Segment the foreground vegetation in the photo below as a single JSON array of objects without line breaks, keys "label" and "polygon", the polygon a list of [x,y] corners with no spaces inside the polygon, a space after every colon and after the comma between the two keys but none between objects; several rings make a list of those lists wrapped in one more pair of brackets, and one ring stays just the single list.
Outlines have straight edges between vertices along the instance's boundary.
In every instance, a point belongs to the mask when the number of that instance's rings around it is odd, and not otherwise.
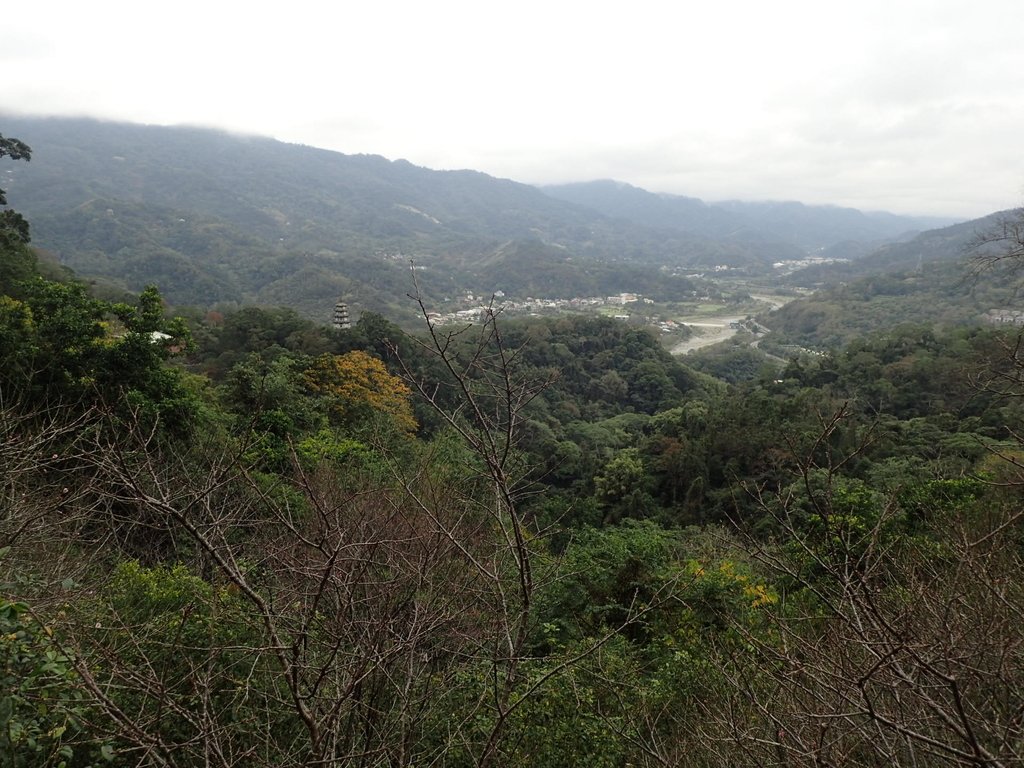
[{"label": "foreground vegetation", "polygon": [[79,285],[42,276],[24,230],[6,225],[0,255],[0,582],[0,754],[7,765],[285,766],[1017,765],[1024,753],[1022,668],[1021,369],[1016,336],[991,329],[905,325],[785,367],[706,359],[701,373],[669,356],[645,330],[593,316],[515,323],[493,313],[473,327],[406,335],[378,315],[365,314],[351,331],[329,331],[288,311],[248,308],[190,323],[166,317],[156,288],[119,303],[95,298]]}]

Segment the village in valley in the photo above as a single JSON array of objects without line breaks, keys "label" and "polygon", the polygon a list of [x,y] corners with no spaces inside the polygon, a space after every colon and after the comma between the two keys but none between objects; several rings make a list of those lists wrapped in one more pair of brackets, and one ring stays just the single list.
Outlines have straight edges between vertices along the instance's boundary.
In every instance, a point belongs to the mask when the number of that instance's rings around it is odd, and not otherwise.
[{"label": "village in valley", "polygon": [[499,312],[508,316],[538,317],[569,313],[590,312],[657,331],[664,346],[675,354],[681,354],[728,339],[740,332],[749,332],[752,340],[762,337],[770,330],[753,317],[758,314],[776,309],[794,297],[790,296],[751,294],[739,286],[730,286],[727,291],[701,294],[695,292],[677,302],[664,303],[636,293],[625,292],[609,296],[542,299],[531,297],[511,299],[500,289],[489,295],[467,292],[456,299],[446,300],[447,312],[429,311],[427,317],[433,326],[453,326],[478,322],[490,311]]},{"label": "village in valley", "polygon": [[[520,300],[509,299],[503,291],[498,290],[489,296],[479,295],[468,292],[453,304],[465,307],[445,313],[431,312],[427,315],[433,325],[444,325],[476,321],[489,309],[509,314],[522,314],[533,316],[563,312],[592,311],[613,316],[617,319],[628,320],[633,316],[625,309],[629,304],[654,305],[654,300],[632,293],[626,293],[605,297],[577,297],[565,299],[537,299],[530,296]],[[613,309],[608,313],[607,308]]]}]

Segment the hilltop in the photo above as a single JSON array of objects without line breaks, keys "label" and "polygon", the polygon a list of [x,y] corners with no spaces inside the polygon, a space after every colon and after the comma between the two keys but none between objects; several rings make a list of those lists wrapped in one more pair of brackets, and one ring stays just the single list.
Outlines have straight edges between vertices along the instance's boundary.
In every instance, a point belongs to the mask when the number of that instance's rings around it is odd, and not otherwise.
[{"label": "hilltop", "polygon": [[[173,303],[202,305],[286,304],[310,317],[325,318],[340,296],[356,306],[402,316],[412,282],[408,268],[415,263],[421,291],[435,302],[463,292],[521,294],[552,298],[630,291],[690,292],[693,282],[664,275],[724,265],[757,274],[770,273],[772,262],[806,257],[808,242],[833,246],[851,236],[848,229],[836,230],[836,242],[810,238],[822,223],[785,235],[793,206],[738,208],[658,195],[612,184],[635,203],[623,209],[590,194],[571,199],[568,188],[544,190],[470,170],[436,171],[377,156],[354,155],[200,128],[146,126],[81,119],[4,117],[4,130],[25,140],[35,149],[32,162],[4,170],[11,202],[32,221],[34,244],[109,290],[137,290],[154,281]],[[858,232],[862,237],[882,238],[920,226],[920,221],[889,216],[884,225]],[[804,222],[837,215],[833,210],[801,207]],[[576,192],[605,190],[608,183],[577,186]]]}]

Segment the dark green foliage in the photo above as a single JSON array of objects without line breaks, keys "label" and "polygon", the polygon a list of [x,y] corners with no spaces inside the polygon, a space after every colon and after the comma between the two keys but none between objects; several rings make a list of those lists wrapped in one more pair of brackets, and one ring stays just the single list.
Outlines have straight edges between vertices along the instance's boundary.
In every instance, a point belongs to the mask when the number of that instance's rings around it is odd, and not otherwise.
[{"label": "dark green foliage", "polygon": [[915,483],[909,483],[898,491],[897,501],[905,517],[908,530],[919,532],[935,525],[941,525],[944,518],[951,517],[970,509],[978,499],[983,498],[989,489],[984,480],[976,478],[958,478],[950,479],[931,480]]},{"label": "dark green foliage", "polygon": [[660,301],[671,301],[691,294],[698,285],[694,281],[640,264],[624,264],[617,261],[592,263],[582,270],[578,255],[537,240],[520,240],[503,244],[492,253],[476,261],[468,261],[465,268],[474,279],[473,284],[491,286],[492,291],[500,290],[509,295],[518,297],[559,298],[602,296],[624,292],[632,292]]},{"label": "dark green foliage", "polygon": [[[19,139],[8,137],[6,138],[0,133],[0,159],[8,157],[14,160],[22,160],[29,161],[31,158],[31,151],[30,147]],[[5,190],[0,189],[0,205],[6,205],[7,203]]]},{"label": "dark green foliage", "polygon": [[764,354],[757,349],[751,347],[744,339],[733,343],[713,346],[704,350],[698,350],[687,356],[686,362],[695,369],[732,384],[754,380],[765,374],[770,376],[773,371],[773,367]]},{"label": "dark green foliage", "polygon": [[143,291],[135,304],[112,303],[92,298],[82,284],[54,282],[37,276],[19,282],[13,294],[0,297],[0,387],[33,401],[76,403],[82,408],[101,404],[152,422],[159,419],[168,433],[186,431],[198,404],[182,382],[181,372],[164,365],[171,355],[191,348],[190,332],[181,319],[166,320],[161,296],[152,286]]},{"label": "dark green foliage", "polygon": [[53,629],[39,623],[27,604],[0,599],[0,764],[14,768],[53,766],[63,768],[88,765],[88,755],[112,754],[110,745],[89,744],[87,694],[71,660],[53,636]]},{"label": "dark green foliage", "polygon": [[54,283],[37,278],[24,286],[25,301],[15,303],[8,299],[10,314],[4,331],[12,341],[6,346],[1,374],[10,385],[30,387],[41,397],[80,397],[91,387],[98,362],[104,350],[101,340],[107,335],[103,323],[105,307],[90,297],[81,285]]},{"label": "dark green foliage", "polygon": [[[30,240],[29,224],[22,215],[12,210],[0,210],[0,295],[14,295],[18,290],[19,283],[28,279],[36,273],[36,259],[27,246]],[[4,137],[0,133],[0,159],[7,157],[16,160],[22,159],[28,161],[31,157],[31,150],[25,143],[17,139]],[[0,188],[0,207],[7,204],[5,191]]]},{"label": "dark green foliage", "polygon": [[580,316],[561,319],[542,324],[511,324],[508,333],[512,343],[525,343],[524,361],[539,369],[555,369],[559,373],[556,387],[545,397],[552,413],[564,409],[569,413],[578,408],[590,420],[628,410],[650,414],[682,403],[685,395],[701,388],[701,384],[693,373],[670,356],[646,330],[631,327],[615,320]]},{"label": "dark green foliage", "polygon": [[576,531],[563,563],[566,576],[549,597],[550,603],[544,607],[545,620],[559,627],[561,640],[602,633],[605,629],[614,629],[625,623],[630,611],[649,602],[660,587],[672,558],[676,535],[648,521],[627,520],[622,525],[599,529],[582,528]]},{"label": "dark green foliage", "polygon": [[0,247],[7,249],[27,245],[30,240],[30,229],[27,220],[18,213],[11,210],[2,210],[0,214]]},{"label": "dark green foliage", "polygon": [[333,343],[331,331],[299,316],[295,311],[286,308],[268,309],[253,307],[246,308],[217,317],[216,324],[207,323],[199,332],[200,351],[197,361],[204,372],[217,381],[221,380],[233,366],[254,353],[268,360],[288,352],[300,355],[315,355],[331,350]]},{"label": "dark green foliage", "polygon": [[[978,722],[1019,711],[1019,484],[1019,374],[1019,337],[1001,330],[906,324],[860,338],[826,355],[797,355],[778,372],[762,368],[762,354],[738,343],[692,357],[703,373],[672,358],[646,330],[595,316],[499,324],[505,363],[470,329],[439,338],[463,365],[454,375],[383,316],[365,312],[352,330],[332,331],[287,308],[193,313],[198,347],[185,374],[172,357],[192,351],[185,321],[167,319],[160,291],[101,300],[80,284],[45,280],[32,253],[21,245],[3,252],[0,306],[0,534],[19,556],[2,567],[12,583],[0,604],[0,642],[6,677],[0,696],[0,751],[13,765],[79,765],[109,758],[139,764],[223,764],[603,766],[772,764],[759,745],[786,748],[778,733],[847,717],[815,710],[797,717],[809,689],[817,706],[831,689],[815,689],[804,675],[835,658],[853,669],[886,641],[908,663],[969,637],[938,663],[972,659],[963,679]],[[516,382],[552,381],[518,412],[515,429],[495,434],[500,450],[487,453],[488,433],[459,428],[511,417],[500,387],[506,376]],[[881,617],[880,637],[844,636],[833,607],[860,594],[859,617]],[[547,272],[559,249],[533,244],[499,250],[530,262],[546,283],[570,272],[568,262]],[[399,371],[453,417],[411,418]],[[844,735],[827,741],[836,764],[858,765],[873,741]],[[306,268],[284,257],[252,268],[275,282]],[[427,225],[382,219],[370,223],[388,237],[403,237]],[[117,244],[128,208],[117,225],[96,223],[95,243]],[[1005,672],[993,688],[971,678],[987,664]],[[901,280],[874,282],[872,296],[900,295]],[[760,734],[736,752],[736,732]],[[914,678],[899,679],[900,697],[913,691]],[[793,316],[812,326],[814,306]],[[793,765],[818,753],[793,749]],[[577,279],[603,280],[599,269]]]},{"label": "dark green foliage", "polygon": [[274,471],[286,470],[290,462],[291,443],[325,425],[327,419],[309,398],[302,375],[305,362],[286,355],[268,360],[254,353],[231,369],[223,390],[222,400],[224,407],[236,417],[242,428],[258,436],[250,451],[249,459],[263,469]]},{"label": "dark green foliage", "polygon": [[989,310],[1016,309],[1019,290],[1019,259],[984,261],[1001,247],[1013,247],[1012,235],[1004,242],[984,236],[995,227],[1006,226],[1011,230],[1021,214],[1010,210],[974,221],[925,233],[907,242],[886,246],[869,256],[846,265],[831,265],[803,270],[787,279],[798,285],[818,289],[812,296],[792,302],[771,313],[769,322],[773,330],[772,349],[779,341],[819,349],[837,349],[859,337],[907,323],[950,327],[976,324]]},{"label": "dark green foliage", "polygon": [[[260,634],[260,623],[228,589],[216,589],[180,564],[145,568],[131,561],[117,564],[104,591],[84,607],[83,619],[94,621],[94,625],[81,630],[93,634],[89,641],[95,652],[117,658],[126,669],[136,669],[135,678],[118,696],[118,704],[134,713],[136,719],[154,722],[154,735],[163,744],[160,751],[190,765],[201,759],[202,750],[195,741],[211,717],[221,735],[220,742],[241,754],[260,754],[266,762],[293,749],[289,734],[300,735],[301,726],[273,703],[279,693],[268,680],[267,663],[254,648]],[[205,719],[160,716],[163,709],[205,713]],[[262,734],[249,720],[254,714],[261,718]],[[132,643],[127,643],[123,627],[131,627]],[[161,690],[162,697],[153,696],[153,690]]]}]

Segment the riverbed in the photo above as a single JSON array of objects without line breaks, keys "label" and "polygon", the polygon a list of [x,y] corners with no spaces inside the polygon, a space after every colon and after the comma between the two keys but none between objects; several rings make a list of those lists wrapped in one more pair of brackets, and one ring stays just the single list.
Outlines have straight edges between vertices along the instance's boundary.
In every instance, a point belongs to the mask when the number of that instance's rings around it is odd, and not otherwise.
[{"label": "riverbed", "polygon": [[[671,350],[672,355],[683,355],[700,348],[725,341],[737,333],[736,325],[747,316],[730,314],[719,316],[702,316],[699,321],[690,322],[683,317],[680,321],[694,331],[693,335],[688,339],[677,344]],[[767,305],[770,312],[782,306],[791,299],[785,297],[750,294],[751,298]]]}]

